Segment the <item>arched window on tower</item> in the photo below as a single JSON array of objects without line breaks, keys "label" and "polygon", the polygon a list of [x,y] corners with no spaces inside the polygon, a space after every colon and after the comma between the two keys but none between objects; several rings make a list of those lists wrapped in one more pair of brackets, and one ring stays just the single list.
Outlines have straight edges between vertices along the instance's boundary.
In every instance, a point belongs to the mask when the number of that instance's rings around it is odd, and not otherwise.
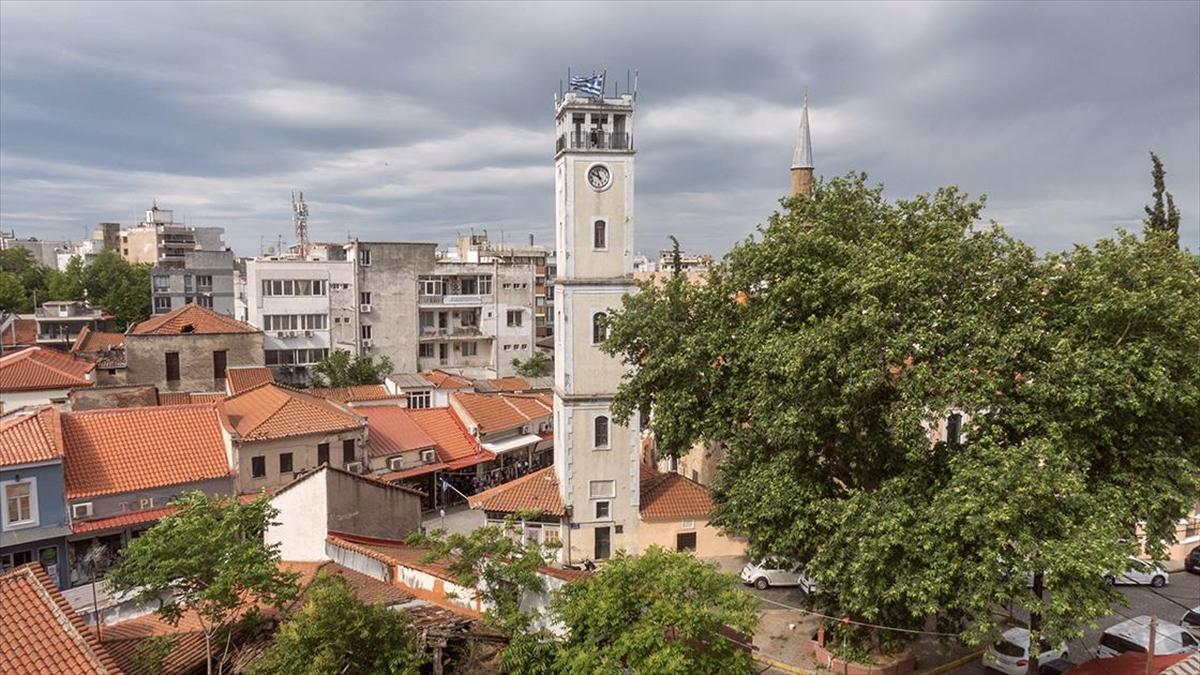
[{"label": "arched window on tower", "polygon": [[607,233],[606,222],[603,220],[596,220],[594,223],[594,249],[607,249]]},{"label": "arched window on tower", "polygon": [[593,315],[592,324],[592,344],[597,345],[601,344],[608,338],[608,329],[606,323],[606,314],[603,312],[599,312]]},{"label": "arched window on tower", "polygon": [[595,418],[594,422],[593,439],[593,447],[598,449],[609,448],[609,417],[601,415]]}]

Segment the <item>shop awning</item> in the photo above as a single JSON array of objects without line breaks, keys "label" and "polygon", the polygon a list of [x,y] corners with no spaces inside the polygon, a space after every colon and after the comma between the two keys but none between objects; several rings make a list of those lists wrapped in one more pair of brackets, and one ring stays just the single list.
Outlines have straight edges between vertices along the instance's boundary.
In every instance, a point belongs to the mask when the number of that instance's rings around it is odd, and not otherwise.
[{"label": "shop awning", "polygon": [[542,440],[540,435],[527,434],[495,442],[482,443],[484,448],[499,455],[508,452],[530,446],[534,446]]}]

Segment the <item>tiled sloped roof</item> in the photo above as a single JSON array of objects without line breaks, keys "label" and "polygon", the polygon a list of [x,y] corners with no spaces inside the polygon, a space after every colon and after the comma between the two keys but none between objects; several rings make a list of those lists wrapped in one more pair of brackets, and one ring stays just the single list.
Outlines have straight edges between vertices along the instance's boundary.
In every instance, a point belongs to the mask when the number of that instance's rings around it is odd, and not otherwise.
[{"label": "tiled sloped roof", "polygon": [[306,391],[312,395],[341,403],[395,399],[406,398],[390,394],[383,385],[361,385],[357,386],[328,388],[313,388]]},{"label": "tiled sloped roof", "polygon": [[455,375],[439,370],[421,372],[420,375],[439,389],[466,389],[471,388],[472,384],[470,381],[460,376]]},{"label": "tiled sloped roof", "polygon": [[112,529],[123,529],[130,526],[156,522],[165,518],[175,512],[176,507],[172,506],[156,508],[118,514],[113,516],[88,520],[72,520],[72,534],[79,534],[91,532],[99,532]]},{"label": "tiled sloped roof", "polygon": [[433,383],[421,375],[416,373],[392,373],[387,379],[394,383],[397,388],[404,389],[429,389],[433,387]]},{"label": "tiled sloped roof", "polygon": [[651,473],[647,472],[642,475],[640,483],[640,508],[642,519],[654,520],[707,519],[714,506],[710,493],[706,488],[677,473]]},{"label": "tiled sloped roof", "polygon": [[230,475],[220,413],[215,404],[95,410],[61,414],[64,445],[64,469],[68,499],[72,499],[215,479]]},{"label": "tiled sloped roof", "polygon": [[253,367],[234,367],[226,369],[226,384],[230,394],[236,394],[264,383],[275,383],[274,376],[270,368],[263,366],[255,366]]},{"label": "tiled sloped roof", "polygon": [[508,513],[524,511],[539,511],[544,514],[554,516],[563,516],[565,512],[559,493],[558,481],[554,471],[554,466],[550,466],[499,486],[481,492],[469,498],[470,508]]},{"label": "tiled sloped roof", "polygon": [[455,392],[450,395],[452,400],[458,402],[477,427],[480,433],[489,433],[517,428],[528,424],[530,420],[550,416],[553,410],[552,404],[544,400],[542,396],[527,396],[507,394],[480,394],[465,392]]},{"label": "tiled sloped roof", "polygon": [[321,433],[331,433],[359,428],[364,424],[360,417],[329,401],[274,384],[263,384],[227,398],[222,404],[230,422],[242,439],[248,441],[267,440]]},{"label": "tiled sloped roof", "polygon": [[159,316],[155,316],[135,324],[130,332],[135,335],[221,334],[242,333],[255,333],[260,331],[251,325],[220,314],[195,304],[186,304],[181,307]]},{"label": "tiled sloped roof", "polygon": [[125,336],[121,333],[98,331],[93,330],[88,326],[84,326],[80,331],[70,351],[76,353],[94,353],[123,346]]},{"label": "tiled sloped roof", "polygon": [[0,344],[6,347],[25,346],[32,346],[37,344],[37,324],[36,319],[15,318],[0,331]]},{"label": "tiled sloped roof", "polygon": [[9,466],[57,460],[61,460],[63,456],[62,436],[58,410],[52,406],[46,406],[33,413],[18,416],[0,423],[0,466]]},{"label": "tiled sloped roof", "polygon": [[31,563],[0,573],[0,673],[121,673],[116,663],[64,598],[39,563]]},{"label": "tiled sloped roof", "polygon": [[297,579],[298,585],[307,591],[307,587],[314,581],[319,573],[323,573],[341,578],[346,581],[359,600],[367,604],[379,604],[387,606],[405,603],[413,600],[414,596],[397,587],[331,561],[305,562],[282,561],[278,564],[284,571],[295,572],[301,576]]},{"label": "tiled sloped roof", "polygon": [[368,419],[369,457],[380,457],[398,453],[433,447],[437,444],[409,414],[407,410],[394,405],[361,406],[355,410]]},{"label": "tiled sloped roof", "polygon": [[226,395],[218,392],[159,392],[158,396],[159,400],[159,405],[183,405],[190,404],[209,403],[223,400]]},{"label": "tiled sloped roof", "polygon": [[474,438],[470,436],[450,408],[435,408],[433,409],[409,409],[407,414],[435,441],[440,460],[458,468],[494,458],[493,454],[481,448]]},{"label": "tiled sloped roof", "polygon": [[95,383],[85,378],[94,368],[94,364],[75,358],[71,355],[51,349],[35,346],[0,357],[0,391],[31,391],[53,389],[63,389],[90,386]]}]

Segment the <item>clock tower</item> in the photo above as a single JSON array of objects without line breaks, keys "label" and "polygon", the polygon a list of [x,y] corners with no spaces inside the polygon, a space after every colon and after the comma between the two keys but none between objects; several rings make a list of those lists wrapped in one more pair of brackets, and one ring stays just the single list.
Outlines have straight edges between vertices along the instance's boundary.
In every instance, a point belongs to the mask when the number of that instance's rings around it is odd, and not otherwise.
[{"label": "clock tower", "polygon": [[569,92],[556,102],[555,199],[557,274],[555,285],[555,316],[554,471],[570,525],[563,552],[565,561],[608,558],[620,549],[638,551],[640,431],[636,415],[626,425],[618,424],[612,416],[612,400],[625,372],[621,362],[600,350],[606,333],[603,322],[612,309],[620,307],[622,297],[635,289],[633,278],[634,151],[633,136],[634,97],[631,93],[610,97]]}]

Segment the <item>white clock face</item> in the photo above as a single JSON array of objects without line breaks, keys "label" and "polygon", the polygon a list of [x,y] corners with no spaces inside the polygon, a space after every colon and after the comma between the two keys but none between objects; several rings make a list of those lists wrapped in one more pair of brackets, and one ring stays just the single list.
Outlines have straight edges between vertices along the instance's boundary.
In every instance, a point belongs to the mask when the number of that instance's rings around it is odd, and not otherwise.
[{"label": "white clock face", "polygon": [[611,174],[609,168],[602,164],[597,164],[589,168],[587,176],[589,183],[594,190],[602,190],[608,187],[611,181]]}]

